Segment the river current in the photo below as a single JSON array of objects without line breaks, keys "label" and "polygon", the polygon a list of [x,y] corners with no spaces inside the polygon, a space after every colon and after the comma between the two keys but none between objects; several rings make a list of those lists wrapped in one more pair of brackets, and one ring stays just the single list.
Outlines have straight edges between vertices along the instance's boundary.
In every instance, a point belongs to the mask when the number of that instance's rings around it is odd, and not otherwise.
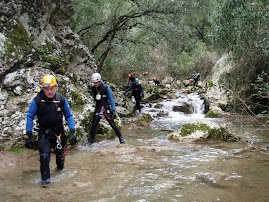
[{"label": "river current", "polygon": [[[162,110],[167,110],[169,114],[163,118],[156,118],[148,128],[135,130],[124,127],[122,132],[128,144],[124,145],[119,145],[118,139],[101,141],[90,146],[79,145],[68,151],[66,158],[65,169],[61,171],[56,171],[55,156],[51,154],[51,185],[46,189],[40,187],[39,154],[18,164],[6,171],[4,176],[0,176],[0,201],[125,201],[137,201],[141,202],[148,201],[269,201],[269,155],[265,152],[239,152],[247,146],[237,142],[231,143],[187,144],[168,141],[169,132],[160,129],[178,129],[184,121],[204,120],[203,107],[199,108],[203,103],[193,108],[193,114],[187,115],[177,112],[172,112],[170,108],[180,100],[163,101],[163,107],[157,109],[153,107],[144,107],[141,113],[152,113],[152,117]],[[257,145],[264,147],[269,143],[269,130],[253,125],[243,135],[254,138]],[[196,104],[201,100],[197,94],[190,98],[183,97]],[[241,125],[230,123],[236,127],[241,131]],[[225,122],[221,119],[208,119],[212,121]]]}]

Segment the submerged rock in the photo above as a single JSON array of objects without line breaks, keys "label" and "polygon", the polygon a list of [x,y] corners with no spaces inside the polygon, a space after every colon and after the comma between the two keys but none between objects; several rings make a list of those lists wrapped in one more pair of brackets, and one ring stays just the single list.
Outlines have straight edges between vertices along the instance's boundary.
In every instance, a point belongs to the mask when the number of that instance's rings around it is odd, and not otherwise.
[{"label": "submerged rock", "polygon": [[177,131],[170,134],[169,139],[178,141],[187,142],[205,141],[208,140],[223,140],[228,141],[235,140],[239,140],[239,138],[234,135],[234,134],[228,126],[227,124],[218,124],[214,122],[204,121],[194,121],[196,122],[192,122],[184,123],[181,128]]}]

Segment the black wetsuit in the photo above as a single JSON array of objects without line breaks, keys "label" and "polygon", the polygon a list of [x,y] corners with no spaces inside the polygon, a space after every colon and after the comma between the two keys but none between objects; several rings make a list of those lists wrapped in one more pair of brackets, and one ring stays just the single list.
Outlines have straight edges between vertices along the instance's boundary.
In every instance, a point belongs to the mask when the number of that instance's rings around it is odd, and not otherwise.
[{"label": "black wetsuit", "polygon": [[[94,141],[97,126],[103,115],[106,119],[115,132],[119,139],[120,143],[125,143],[125,142],[120,132],[120,131],[116,125],[113,118],[113,111],[115,114],[115,106],[111,90],[106,84],[102,83],[101,83],[99,87],[97,88],[93,85],[91,89],[92,95],[93,96],[96,103],[95,110],[93,118],[91,132],[89,142],[91,145]],[[97,98],[97,95],[100,95],[100,98]]]}]

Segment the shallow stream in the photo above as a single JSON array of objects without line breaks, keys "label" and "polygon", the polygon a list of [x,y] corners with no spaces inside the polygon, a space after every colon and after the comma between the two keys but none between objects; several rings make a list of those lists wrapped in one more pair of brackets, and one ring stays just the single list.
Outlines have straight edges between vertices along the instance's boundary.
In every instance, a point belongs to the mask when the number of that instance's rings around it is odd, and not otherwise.
[{"label": "shallow stream", "polygon": [[[192,114],[188,116],[181,114],[172,113],[168,117],[154,120],[148,128],[134,130],[123,127],[123,134],[128,144],[119,146],[118,140],[106,140],[99,143],[95,143],[89,147],[80,145],[68,151],[64,170],[60,172],[56,170],[55,157],[52,153],[51,166],[51,183],[48,189],[40,188],[40,179],[38,151],[35,158],[27,159],[6,171],[4,176],[0,176],[0,201],[131,201],[137,201],[141,202],[148,201],[269,201],[269,153],[253,152],[238,153],[247,146],[240,143],[229,143],[225,142],[206,144],[187,144],[168,141],[169,132],[159,130],[166,128],[175,129],[180,128],[182,122],[205,119],[202,114]],[[262,147],[268,145],[269,139],[269,130],[258,127],[252,126],[245,135],[253,138]],[[210,119],[219,122],[225,121],[220,119]],[[152,109],[144,108],[142,112],[146,112]],[[241,126],[233,124],[238,128]]]}]

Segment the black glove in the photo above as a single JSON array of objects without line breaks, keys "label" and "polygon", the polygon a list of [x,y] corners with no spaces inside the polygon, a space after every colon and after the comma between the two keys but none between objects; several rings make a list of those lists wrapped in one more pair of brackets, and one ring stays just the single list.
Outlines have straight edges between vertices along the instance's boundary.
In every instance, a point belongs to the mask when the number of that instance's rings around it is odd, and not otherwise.
[{"label": "black glove", "polygon": [[113,121],[116,117],[116,113],[115,110],[113,110],[112,115],[112,116]]},{"label": "black glove", "polygon": [[33,140],[32,131],[27,131],[26,134],[26,140],[25,147],[29,149],[32,149],[33,147]]},{"label": "black glove", "polygon": [[76,144],[77,140],[76,134],[75,133],[75,129],[70,129],[70,134],[69,141],[71,145],[72,146]]}]

